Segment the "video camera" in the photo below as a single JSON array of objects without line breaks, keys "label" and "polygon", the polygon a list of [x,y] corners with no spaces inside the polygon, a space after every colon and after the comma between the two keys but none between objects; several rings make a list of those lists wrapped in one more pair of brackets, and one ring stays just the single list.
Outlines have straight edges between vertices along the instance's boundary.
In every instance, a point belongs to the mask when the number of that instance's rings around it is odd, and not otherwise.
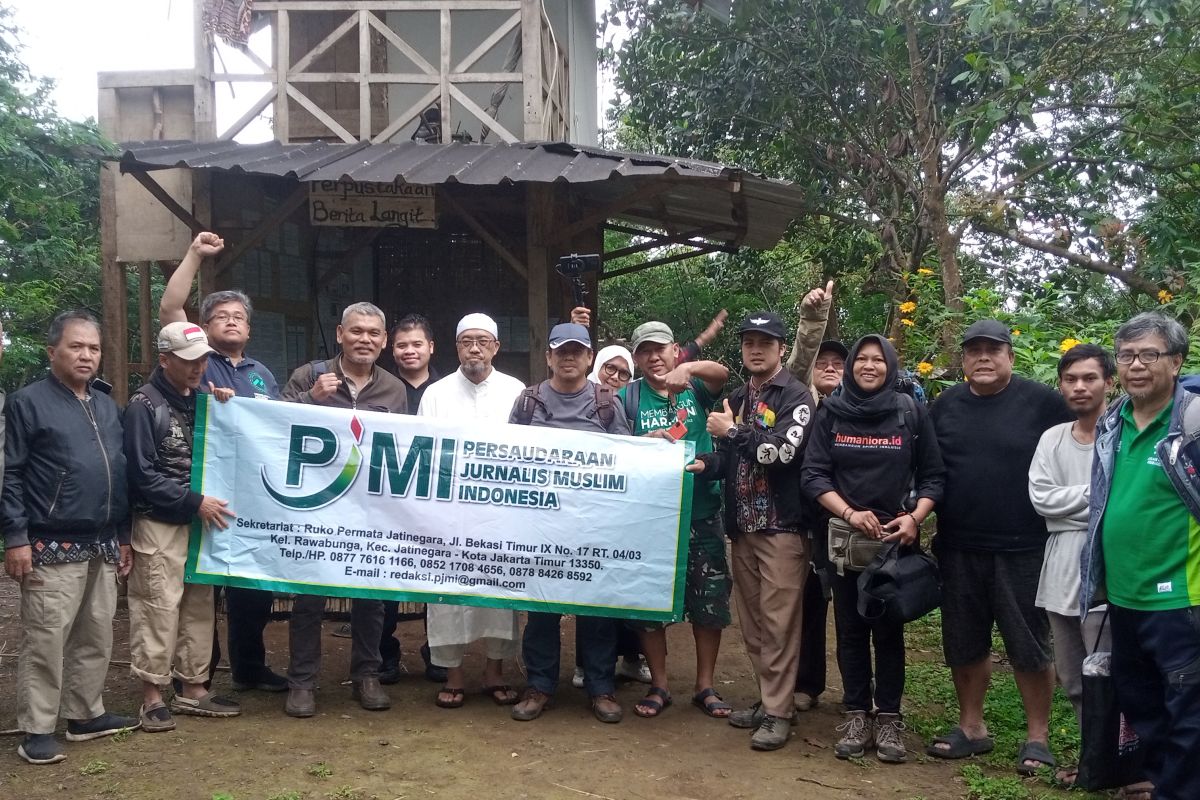
[{"label": "video camera", "polygon": [[583,279],[584,275],[591,272],[599,273],[602,268],[601,256],[597,254],[582,255],[573,253],[559,258],[555,266],[556,272],[571,283],[575,308],[585,305],[584,299],[587,294],[586,285]]}]

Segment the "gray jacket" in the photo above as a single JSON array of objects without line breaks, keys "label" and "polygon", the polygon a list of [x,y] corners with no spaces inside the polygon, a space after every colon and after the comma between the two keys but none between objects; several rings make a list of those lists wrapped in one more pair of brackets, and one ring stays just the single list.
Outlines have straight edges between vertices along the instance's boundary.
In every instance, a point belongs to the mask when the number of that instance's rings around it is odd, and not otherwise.
[{"label": "gray jacket", "polygon": [[[1101,527],[1112,482],[1115,455],[1122,435],[1121,410],[1129,400],[1128,396],[1123,396],[1112,403],[1098,422],[1096,433],[1091,480],[1087,543],[1081,555],[1081,571],[1080,614],[1085,618],[1088,610],[1106,599]],[[1193,519],[1200,520],[1200,476],[1196,473],[1200,461],[1200,404],[1196,395],[1186,390],[1182,384],[1177,383],[1167,436],[1155,446],[1164,471]]]}]

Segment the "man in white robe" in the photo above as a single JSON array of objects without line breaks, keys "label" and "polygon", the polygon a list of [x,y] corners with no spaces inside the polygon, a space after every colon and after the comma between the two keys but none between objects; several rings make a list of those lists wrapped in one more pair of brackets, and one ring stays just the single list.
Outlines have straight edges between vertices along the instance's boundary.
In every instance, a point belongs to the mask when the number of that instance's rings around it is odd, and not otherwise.
[{"label": "man in white robe", "polygon": [[[433,664],[448,669],[447,680],[437,696],[436,705],[446,708],[458,708],[463,704],[465,693],[465,675],[462,664],[466,647],[474,641],[485,641],[487,659],[483,677],[483,691],[499,705],[512,705],[519,697],[503,679],[503,660],[515,658],[519,645],[517,614],[514,610],[456,605],[428,604],[427,609],[427,632]],[[463,318],[456,328],[456,347],[460,363],[460,369],[428,386],[422,399],[417,415],[505,424],[524,385],[520,380],[495,370],[491,364],[500,347],[496,322],[484,314],[472,313]],[[481,528],[464,532],[474,538],[499,538],[500,531]]]}]

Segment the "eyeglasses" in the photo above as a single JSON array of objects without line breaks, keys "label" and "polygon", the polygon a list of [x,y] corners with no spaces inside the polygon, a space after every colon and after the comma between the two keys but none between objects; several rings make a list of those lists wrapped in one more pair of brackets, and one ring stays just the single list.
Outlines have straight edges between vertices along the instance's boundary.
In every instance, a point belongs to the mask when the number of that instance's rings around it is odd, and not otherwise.
[{"label": "eyeglasses", "polygon": [[1171,353],[1165,353],[1153,350],[1147,350],[1135,353],[1131,351],[1121,351],[1116,354],[1115,359],[1118,364],[1125,365],[1129,365],[1133,363],[1135,359],[1139,361],[1144,365],[1150,365],[1156,363],[1162,356],[1171,355]]},{"label": "eyeglasses", "polygon": [[243,323],[247,321],[247,316],[242,313],[228,313],[223,312],[212,315],[209,319],[210,322],[223,323],[230,322]]},{"label": "eyeglasses", "polygon": [[632,376],[629,371],[621,368],[617,365],[607,364],[602,367],[605,374],[611,377],[616,377],[621,380],[626,381],[630,380]]},{"label": "eyeglasses", "polygon": [[488,337],[481,337],[477,338],[465,337],[457,340],[457,345],[463,349],[470,350],[475,348],[484,349],[489,347],[498,340]]},{"label": "eyeglasses", "polygon": [[814,362],[814,368],[818,371],[823,371],[828,369],[832,369],[840,371],[844,369],[844,359],[819,359]]}]

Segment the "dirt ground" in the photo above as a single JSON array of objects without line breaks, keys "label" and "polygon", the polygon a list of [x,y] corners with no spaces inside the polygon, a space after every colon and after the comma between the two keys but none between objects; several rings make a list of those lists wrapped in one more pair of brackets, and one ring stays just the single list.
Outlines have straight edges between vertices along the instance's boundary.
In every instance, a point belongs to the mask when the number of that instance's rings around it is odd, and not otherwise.
[{"label": "dirt ground", "polygon": [[[641,695],[641,684],[622,684],[618,693],[627,715],[619,725],[601,724],[590,715],[583,692],[570,687],[571,653],[563,656],[564,679],[554,704],[539,720],[521,724],[476,691],[459,711],[434,707],[435,685],[425,682],[417,649],[423,637],[420,623],[400,624],[407,678],[389,689],[394,705],[386,712],[360,710],[342,681],[347,672],[349,641],[328,635],[336,625],[327,621],[323,678],[317,717],[298,721],[283,714],[283,695],[241,693],[244,715],[224,721],[178,716],[178,731],[67,745],[68,760],[56,765],[35,768],[18,759],[16,736],[0,738],[0,798],[128,798],[132,800],[208,800],[223,794],[222,800],[417,798],[551,798],[558,800],[646,798],[752,800],[774,796],[866,800],[946,800],[965,796],[959,765],[917,757],[899,766],[838,761],[832,754],[840,693],[836,666],[830,663],[830,688],[817,708],[799,716],[788,747],[770,754],[751,751],[747,733],[708,718],[690,705],[693,650],[687,625],[674,625],[669,634],[675,703],[658,720],[634,717],[631,706]],[[0,595],[0,730],[14,726],[16,654],[20,638],[14,583],[3,580]],[[749,665],[736,626],[727,632],[718,669],[719,690],[736,708],[756,699]],[[128,676],[127,614],[120,610],[106,700],[110,711],[136,713],[138,685]],[[269,662],[281,673],[286,665],[286,622],[272,622],[268,629]],[[466,663],[477,687],[482,655],[471,652]],[[216,688],[229,692],[229,673],[221,671]],[[563,638],[569,650],[573,637],[566,619]],[[522,675],[513,674],[513,685],[523,686]]]}]

